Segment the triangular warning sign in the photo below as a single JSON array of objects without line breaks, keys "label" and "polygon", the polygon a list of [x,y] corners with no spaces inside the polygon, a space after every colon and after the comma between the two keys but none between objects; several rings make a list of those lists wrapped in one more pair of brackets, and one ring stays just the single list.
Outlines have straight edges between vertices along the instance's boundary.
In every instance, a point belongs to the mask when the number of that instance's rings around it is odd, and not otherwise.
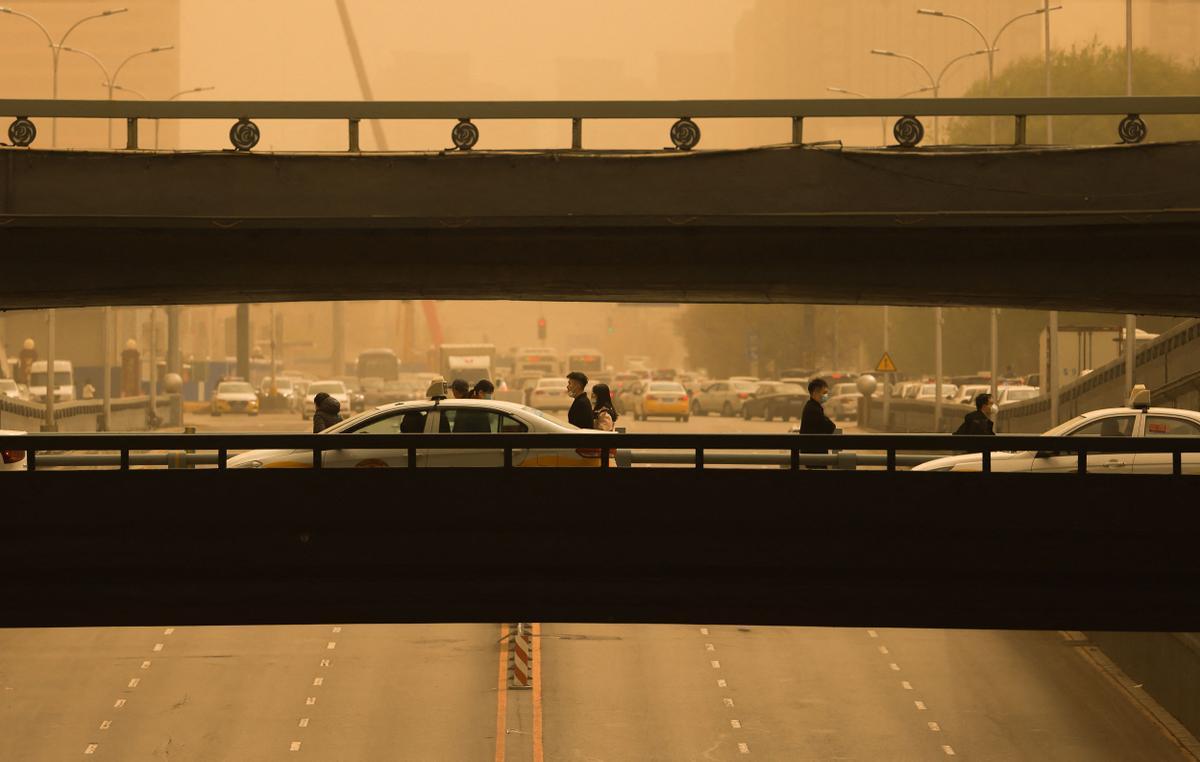
[{"label": "triangular warning sign", "polygon": [[875,368],[875,372],[896,372],[897,370],[896,366],[888,353],[885,351]]}]

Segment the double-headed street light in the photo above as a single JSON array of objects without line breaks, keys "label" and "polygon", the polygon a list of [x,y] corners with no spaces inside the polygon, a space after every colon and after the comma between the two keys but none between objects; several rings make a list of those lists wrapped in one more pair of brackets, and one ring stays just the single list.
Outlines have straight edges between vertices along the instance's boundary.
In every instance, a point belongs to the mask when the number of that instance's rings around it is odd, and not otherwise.
[{"label": "double-headed street light", "polygon": [[[831,86],[826,88],[827,91],[867,99],[873,97],[866,94],[844,88]],[[887,145],[887,117],[880,117],[881,123],[881,135],[882,141],[881,145]],[[934,88],[930,86],[925,86],[899,95],[898,98],[904,98],[916,94],[930,91]]]},{"label": "double-headed street light", "polygon": [[[113,94],[117,86],[116,81],[122,69],[132,60],[141,56],[173,50],[174,45],[165,45],[151,48],[133,53],[122,60],[111,74],[98,57],[91,53],[83,50],[64,46],[60,49],[79,54],[88,58],[98,66],[104,75],[109,100],[113,100]],[[107,120],[108,131],[107,142],[108,148],[112,148],[112,119]]]},{"label": "double-headed street light", "polygon": [[[105,10],[99,13],[83,17],[71,25],[56,42],[47,29],[38,19],[31,15],[6,7],[0,6],[0,14],[9,15],[25,19],[36,25],[45,36],[52,54],[52,99],[58,99],[58,79],[60,51],[64,49],[65,41],[74,30],[85,22],[95,19],[103,18],[127,12],[127,7]],[[57,147],[57,118],[52,118],[51,123],[51,147]]]},{"label": "double-headed street light", "polygon": [[[913,63],[923,71],[929,80],[931,87],[924,89],[932,91],[935,98],[939,97],[942,80],[952,66],[959,61],[975,56],[988,54],[990,50],[978,50],[960,55],[947,62],[935,78],[929,68],[917,59],[906,54],[884,49],[871,49],[871,54],[902,59]],[[934,145],[940,144],[940,124],[939,117],[934,116]]]}]

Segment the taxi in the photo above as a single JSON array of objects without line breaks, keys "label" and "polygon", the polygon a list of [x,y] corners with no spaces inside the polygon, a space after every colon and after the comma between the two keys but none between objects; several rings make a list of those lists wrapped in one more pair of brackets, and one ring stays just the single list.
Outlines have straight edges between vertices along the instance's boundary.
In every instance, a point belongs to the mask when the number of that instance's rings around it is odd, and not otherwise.
[{"label": "taxi", "polygon": [[686,390],[681,383],[673,381],[652,381],[644,385],[642,393],[634,398],[634,420],[646,420],[650,417],[670,417],[682,422],[688,422],[690,413],[689,398]]},{"label": "taxi", "polygon": [[[1150,407],[1149,391],[1139,384],[1133,391],[1126,407],[1100,409],[1085,413],[1045,432],[1044,436],[1075,437],[1163,437],[1200,436],[1200,413],[1192,410],[1156,407]],[[991,471],[996,472],[1075,473],[1078,468],[1078,457],[1075,452],[1021,451],[1017,452],[995,452],[991,454]],[[1099,452],[1087,454],[1087,472],[1095,473],[1130,474],[1172,474],[1173,460],[1171,453],[1140,453]],[[982,455],[975,453],[936,459],[914,467],[913,471],[956,472],[977,472],[982,470]],[[1186,474],[1200,474],[1200,453],[1182,453],[1182,472]]]},{"label": "taxi", "polygon": [[[439,433],[488,434],[560,433],[605,436],[611,432],[580,429],[539,410],[518,403],[495,400],[439,399],[395,403],[376,407],[324,430],[320,434],[431,434]],[[597,448],[512,448],[513,467],[551,467],[555,468],[600,467],[601,449]],[[464,448],[416,448],[417,467],[502,467],[505,462],[503,448]],[[327,450],[322,455],[322,468],[379,467],[409,467],[408,449],[347,448]],[[311,449],[250,450],[229,459],[228,468],[312,468]]]},{"label": "taxi", "polygon": [[253,387],[246,381],[224,381],[218,385],[212,397],[210,411],[212,416],[219,416],[226,413],[246,413],[255,417],[259,411],[259,399]]}]

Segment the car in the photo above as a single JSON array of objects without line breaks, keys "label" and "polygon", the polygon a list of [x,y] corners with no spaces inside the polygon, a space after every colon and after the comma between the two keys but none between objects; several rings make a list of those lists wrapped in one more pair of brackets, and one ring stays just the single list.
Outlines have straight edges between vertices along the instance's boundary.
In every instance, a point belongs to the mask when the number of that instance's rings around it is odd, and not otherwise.
[{"label": "car", "polygon": [[[55,402],[73,401],[76,397],[72,362],[67,360],[55,360],[54,365],[53,393]],[[28,392],[31,399],[40,402],[45,402],[47,398],[47,361],[41,360],[32,363],[29,377]]]},{"label": "car", "polygon": [[645,392],[646,387],[651,381],[636,379],[623,384],[619,392],[613,394],[614,406],[619,415],[632,415],[636,408],[637,401]]},{"label": "car", "polygon": [[644,391],[634,399],[633,415],[635,420],[646,420],[650,417],[670,417],[682,422],[688,422],[690,413],[688,394],[682,384],[674,381],[652,381],[644,385]]},{"label": "car", "polygon": [[[339,433],[354,434],[491,433],[587,433],[601,438],[610,432],[583,430],[536,409],[517,403],[493,400],[443,399],[404,402],[381,406],[349,418],[323,431],[321,435]],[[600,467],[601,449],[597,448],[513,448],[512,463],[514,467]],[[415,453],[417,467],[499,467],[504,465],[503,449],[417,448]],[[325,450],[322,457],[322,468],[379,467],[408,467],[409,449],[348,449]],[[312,468],[312,451],[308,449],[251,450],[230,458],[227,467],[241,469],[276,468]]]},{"label": "car", "polygon": [[366,408],[365,395],[360,387],[359,378],[348,376],[344,376],[334,379],[342,382],[349,399],[349,403],[342,402],[342,411],[344,415],[350,412],[363,412]]},{"label": "car", "polygon": [[215,417],[227,413],[246,413],[252,416],[258,415],[259,409],[259,399],[250,383],[243,381],[224,381],[219,383],[211,399],[210,414]]},{"label": "car", "polygon": [[954,399],[956,403],[969,405],[973,407],[979,394],[990,393],[991,388],[989,384],[968,384],[960,387]]},{"label": "car", "polygon": [[856,419],[858,414],[858,405],[861,394],[856,383],[835,383],[830,389],[830,398],[825,404],[825,409],[828,416],[835,421]]},{"label": "car", "polygon": [[565,377],[541,377],[531,389],[529,397],[529,406],[544,411],[565,411],[570,409],[574,399],[567,395],[566,389],[567,381]]},{"label": "car", "polygon": [[1017,402],[1036,398],[1040,395],[1040,391],[1037,387],[1022,385],[1000,386],[997,391],[997,405],[1004,406]]},{"label": "car", "polygon": [[754,394],[742,404],[741,411],[743,418],[747,420],[761,417],[768,422],[778,417],[785,421],[793,417],[799,418],[809,398],[806,386],[781,381],[777,382],[772,381],[758,384]]},{"label": "car", "polygon": [[673,381],[677,380],[678,372],[676,369],[670,368],[662,368],[651,371],[651,381]]},{"label": "car", "polygon": [[25,394],[22,390],[21,385],[17,384],[15,380],[11,379],[6,379],[0,378],[0,397],[16,400],[25,400]]},{"label": "car", "polygon": [[25,435],[27,432],[16,430],[0,430],[0,472],[11,471],[22,471],[27,470],[27,464],[26,451],[14,448],[14,443],[4,438]]},{"label": "car", "polygon": [[756,383],[760,382],[761,378],[754,376],[731,376],[728,380],[734,381],[738,381],[752,383]]},{"label": "car", "polygon": [[277,409],[287,408],[292,410],[293,406],[292,398],[295,392],[296,378],[281,375],[274,378],[274,393],[272,393],[272,380],[270,376],[264,377],[260,383],[259,393],[260,407],[266,409],[273,407]]},{"label": "car", "polygon": [[759,386],[758,382],[734,379],[712,381],[698,389],[691,400],[691,415],[703,416],[714,412],[726,417],[740,414],[745,401],[751,398]]},{"label": "car", "polygon": [[289,410],[292,412],[300,412],[309,387],[311,383],[311,380],[300,378],[293,378],[292,389],[292,393],[289,402]]},{"label": "car", "polygon": [[[915,395],[910,398],[921,400],[925,400],[932,401],[936,399],[937,390],[936,383],[932,382],[925,382],[916,387]],[[957,396],[958,388],[957,386],[948,382],[942,382],[942,398],[945,400],[952,400]]]},{"label": "car", "polygon": [[[1046,436],[1076,437],[1103,436],[1121,437],[1188,436],[1200,437],[1200,412],[1183,409],[1149,407],[1149,393],[1142,389],[1132,393],[1130,404],[1125,407],[1108,408],[1087,412],[1045,432]],[[1034,451],[991,452],[991,470],[999,472],[1043,473],[1073,473],[1078,471],[1078,455],[1072,452]],[[1116,474],[1149,473],[1168,474],[1172,472],[1172,455],[1168,453],[1104,453],[1087,454],[1087,471]],[[914,471],[949,472],[977,472],[982,470],[982,455],[974,453],[936,459],[914,467]],[[1200,453],[1182,453],[1182,467],[1185,474],[1200,474]]]},{"label": "car", "polygon": [[342,380],[334,379],[327,379],[312,382],[309,386],[301,407],[301,416],[304,421],[311,418],[315,412],[315,406],[314,399],[316,395],[323,392],[337,399],[340,405],[342,415],[349,415],[352,411],[351,394]]}]

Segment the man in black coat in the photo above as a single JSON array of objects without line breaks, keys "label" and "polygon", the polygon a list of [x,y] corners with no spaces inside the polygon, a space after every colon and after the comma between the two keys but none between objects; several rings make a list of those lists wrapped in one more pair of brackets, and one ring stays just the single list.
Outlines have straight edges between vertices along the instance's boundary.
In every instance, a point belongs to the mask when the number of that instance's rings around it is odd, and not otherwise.
[{"label": "man in black coat", "polygon": [[573,371],[567,375],[567,393],[574,399],[568,413],[568,422],[582,429],[594,429],[594,418],[592,408],[585,390],[589,378],[584,373],[577,371]]},{"label": "man in black coat", "polygon": [[[829,398],[829,387],[827,382],[820,378],[815,378],[808,383],[809,399],[802,410],[800,434],[832,434],[836,429],[835,423],[824,414],[823,403]],[[808,454],[826,454],[828,450],[820,448],[815,449],[807,448],[802,448],[801,452]],[[809,466],[810,469],[819,468],[824,468],[824,466]]]},{"label": "man in black coat", "polygon": [[976,410],[966,415],[963,422],[953,434],[960,435],[995,435],[993,419],[998,408],[992,401],[990,393],[981,393],[975,398]]}]

